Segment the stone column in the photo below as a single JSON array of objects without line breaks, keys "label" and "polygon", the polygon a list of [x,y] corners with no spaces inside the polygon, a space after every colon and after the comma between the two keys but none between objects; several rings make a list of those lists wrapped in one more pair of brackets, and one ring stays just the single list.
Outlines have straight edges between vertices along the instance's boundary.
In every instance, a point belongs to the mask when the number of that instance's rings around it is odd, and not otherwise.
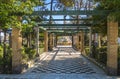
[{"label": "stone column", "polygon": [[21,73],[22,71],[22,64],[21,66],[22,62],[22,57],[21,53],[22,43],[22,38],[20,33],[20,29],[16,28],[12,28],[12,72],[18,74],[16,73]]},{"label": "stone column", "polygon": [[78,51],[80,48],[80,36],[78,32],[76,41],[77,49]]},{"label": "stone column", "polygon": [[53,41],[52,39],[53,43],[53,47],[55,47],[55,35],[53,33]]},{"label": "stone column", "polygon": [[90,57],[92,54],[92,29],[93,28],[89,27],[89,45],[90,51],[89,49],[90,53]]},{"label": "stone column", "polygon": [[57,47],[57,35],[55,35],[55,47]]},{"label": "stone column", "polygon": [[48,52],[48,32],[46,30],[44,33],[44,52]]},{"label": "stone column", "polygon": [[81,38],[81,32],[79,32],[78,35],[78,42],[79,46],[78,50],[81,51],[81,40],[82,36]]},{"label": "stone column", "polygon": [[72,48],[74,44],[74,36],[72,34]]},{"label": "stone column", "polygon": [[107,25],[108,23],[107,27],[108,41],[107,54],[107,71],[109,75],[117,75],[117,67],[118,63],[117,59],[118,55],[117,57],[118,49],[117,39],[118,37],[118,22],[116,22],[112,19],[115,19],[109,16],[108,18],[108,22]]},{"label": "stone column", "polygon": [[99,32],[98,39],[98,47],[101,48],[101,34]]},{"label": "stone column", "polygon": [[84,50],[84,34],[82,30],[81,35],[81,47],[80,45],[81,49],[81,53],[83,54]]},{"label": "stone column", "polygon": [[49,39],[50,37],[49,43],[50,41],[50,47],[49,45],[50,50],[53,50],[53,34],[50,34]]}]

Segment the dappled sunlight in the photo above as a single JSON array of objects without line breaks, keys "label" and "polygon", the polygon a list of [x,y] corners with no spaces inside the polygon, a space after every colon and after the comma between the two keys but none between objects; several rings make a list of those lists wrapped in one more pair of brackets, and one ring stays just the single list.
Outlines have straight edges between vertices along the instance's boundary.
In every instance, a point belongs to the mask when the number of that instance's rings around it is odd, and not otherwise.
[{"label": "dappled sunlight", "polygon": [[89,66],[90,64],[81,56],[80,52],[78,53],[76,53],[77,51],[70,47],[58,47],[55,49],[59,49],[57,50],[53,50],[53,52],[50,52],[49,56],[47,58],[40,63],[42,64],[40,64],[30,72],[28,73],[41,73],[39,74],[44,73],[52,73],[63,74],[61,73],[69,74],[73,73],[78,74],[94,74],[99,72],[97,71],[90,66]]}]

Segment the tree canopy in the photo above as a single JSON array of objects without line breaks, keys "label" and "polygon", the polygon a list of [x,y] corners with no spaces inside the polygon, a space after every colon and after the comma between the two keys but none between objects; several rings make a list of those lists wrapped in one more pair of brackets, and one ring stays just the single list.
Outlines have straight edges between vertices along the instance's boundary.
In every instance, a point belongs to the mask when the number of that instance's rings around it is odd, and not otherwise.
[{"label": "tree canopy", "polygon": [[120,0],[95,0],[98,4],[98,6],[94,9],[101,10],[110,10],[112,12],[108,13],[116,18],[116,20],[120,20]]},{"label": "tree canopy", "polygon": [[30,14],[33,12],[35,6],[37,5],[41,5],[43,3],[39,0],[0,0],[0,24],[1,28],[7,28],[13,26],[12,24],[14,24],[14,25],[19,27],[19,26],[21,22],[18,18],[18,16],[22,17],[23,15]]},{"label": "tree canopy", "polygon": [[119,3],[120,5],[120,0],[95,0],[95,1],[97,5],[94,9],[95,10],[109,10],[110,12],[106,15],[95,15],[93,16],[94,22],[97,21],[99,22],[95,25],[94,24],[93,31],[95,31],[99,32],[105,35],[106,33],[107,35],[107,20],[108,18],[106,17],[110,16],[114,17],[115,20],[119,22],[120,22],[120,7]]}]

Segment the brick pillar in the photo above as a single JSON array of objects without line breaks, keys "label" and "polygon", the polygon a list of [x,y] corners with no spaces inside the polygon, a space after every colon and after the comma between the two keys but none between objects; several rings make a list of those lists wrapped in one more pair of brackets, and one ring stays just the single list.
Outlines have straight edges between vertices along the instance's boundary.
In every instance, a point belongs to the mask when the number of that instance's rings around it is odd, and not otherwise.
[{"label": "brick pillar", "polygon": [[107,32],[108,36],[108,41],[107,54],[107,71],[109,75],[117,75],[117,67],[118,63],[117,59],[118,55],[117,57],[118,47],[117,43],[118,33],[118,22],[113,21],[115,20],[110,20],[110,17],[108,17],[108,21],[107,25],[108,23],[107,27],[108,26],[107,30],[108,34]]},{"label": "brick pillar", "polygon": [[46,30],[44,33],[44,52],[48,52],[48,32]]},{"label": "brick pillar", "polygon": [[22,71],[22,65],[21,67],[22,61],[21,49],[22,47],[22,37],[20,37],[21,33],[20,35],[20,29],[16,28],[12,28],[12,72],[18,74],[16,73],[21,73]]}]

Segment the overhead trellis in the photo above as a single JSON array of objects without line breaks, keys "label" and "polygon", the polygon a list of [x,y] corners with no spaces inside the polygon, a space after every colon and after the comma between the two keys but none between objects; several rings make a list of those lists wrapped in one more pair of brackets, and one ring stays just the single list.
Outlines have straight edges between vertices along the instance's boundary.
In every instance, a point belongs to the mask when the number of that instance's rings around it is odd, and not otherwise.
[{"label": "overhead trellis", "polygon": [[110,10],[67,10],[63,11],[35,11],[31,14],[33,15],[37,15],[41,16],[46,15],[108,15],[110,11],[111,12],[113,11]]},{"label": "overhead trellis", "polygon": [[91,26],[91,24],[86,24],[82,23],[84,24],[38,24],[38,26],[50,27],[48,26],[55,27],[53,26],[57,27],[61,26],[59,27],[68,26],[70,27],[75,26],[73,27],[77,26],[81,26],[79,27],[84,26]]},{"label": "overhead trellis", "polygon": [[[44,22],[40,23],[39,22],[37,23],[39,27],[46,28],[44,29],[50,32],[58,32],[60,31],[62,33],[69,33],[67,32],[71,33],[73,31],[75,32],[76,30],[77,32],[81,30],[81,29],[84,30],[89,29],[89,27],[94,26],[92,25],[97,24],[97,22],[93,22],[92,16],[95,15],[105,15],[105,16],[109,14],[109,13],[113,11],[109,10],[94,10],[90,8],[92,8],[91,3],[93,3],[92,0],[85,0],[87,1],[81,0],[58,0],[58,3],[57,4],[62,4],[62,8],[64,9],[60,9],[54,10],[53,8],[55,4],[53,2],[52,4],[53,0],[51,0],[51,3],[50,9],[47,10],[35,11],[30,15],[33,16],[50,16],[50,18],[42,19],[40,20]],[[58,15],[63,16],[65,17],[62,19],[58,17],[57,19],[52,17],[55,16],[60,16]],[[87,16],[85,18],[81,18],[82,15],[83,17],[83,15]],[[66,16],[72,17],[73,18],[71,19],[72,18],[67,18],[66,20]],[[70,7],[75,7],[71,9],[69,9],[67,8]],[[64,22],[62,24],[58,22],[60,21]],[[60,8],[61,5],[59,5]],[[85,9],[80,9],[83,8]],[[73,17],[71,16],[75,16]]]},{"label": "overhead trellis", "polygon": [[[68,21],[78,21],[76,20],[83,21],[91,21],[93,19],[87,19],[81,18],[83,19],[51,19],[51,21],[65,21],[63,20]],[[49,21],[49,19],[42,19],[42,21]]]}]

